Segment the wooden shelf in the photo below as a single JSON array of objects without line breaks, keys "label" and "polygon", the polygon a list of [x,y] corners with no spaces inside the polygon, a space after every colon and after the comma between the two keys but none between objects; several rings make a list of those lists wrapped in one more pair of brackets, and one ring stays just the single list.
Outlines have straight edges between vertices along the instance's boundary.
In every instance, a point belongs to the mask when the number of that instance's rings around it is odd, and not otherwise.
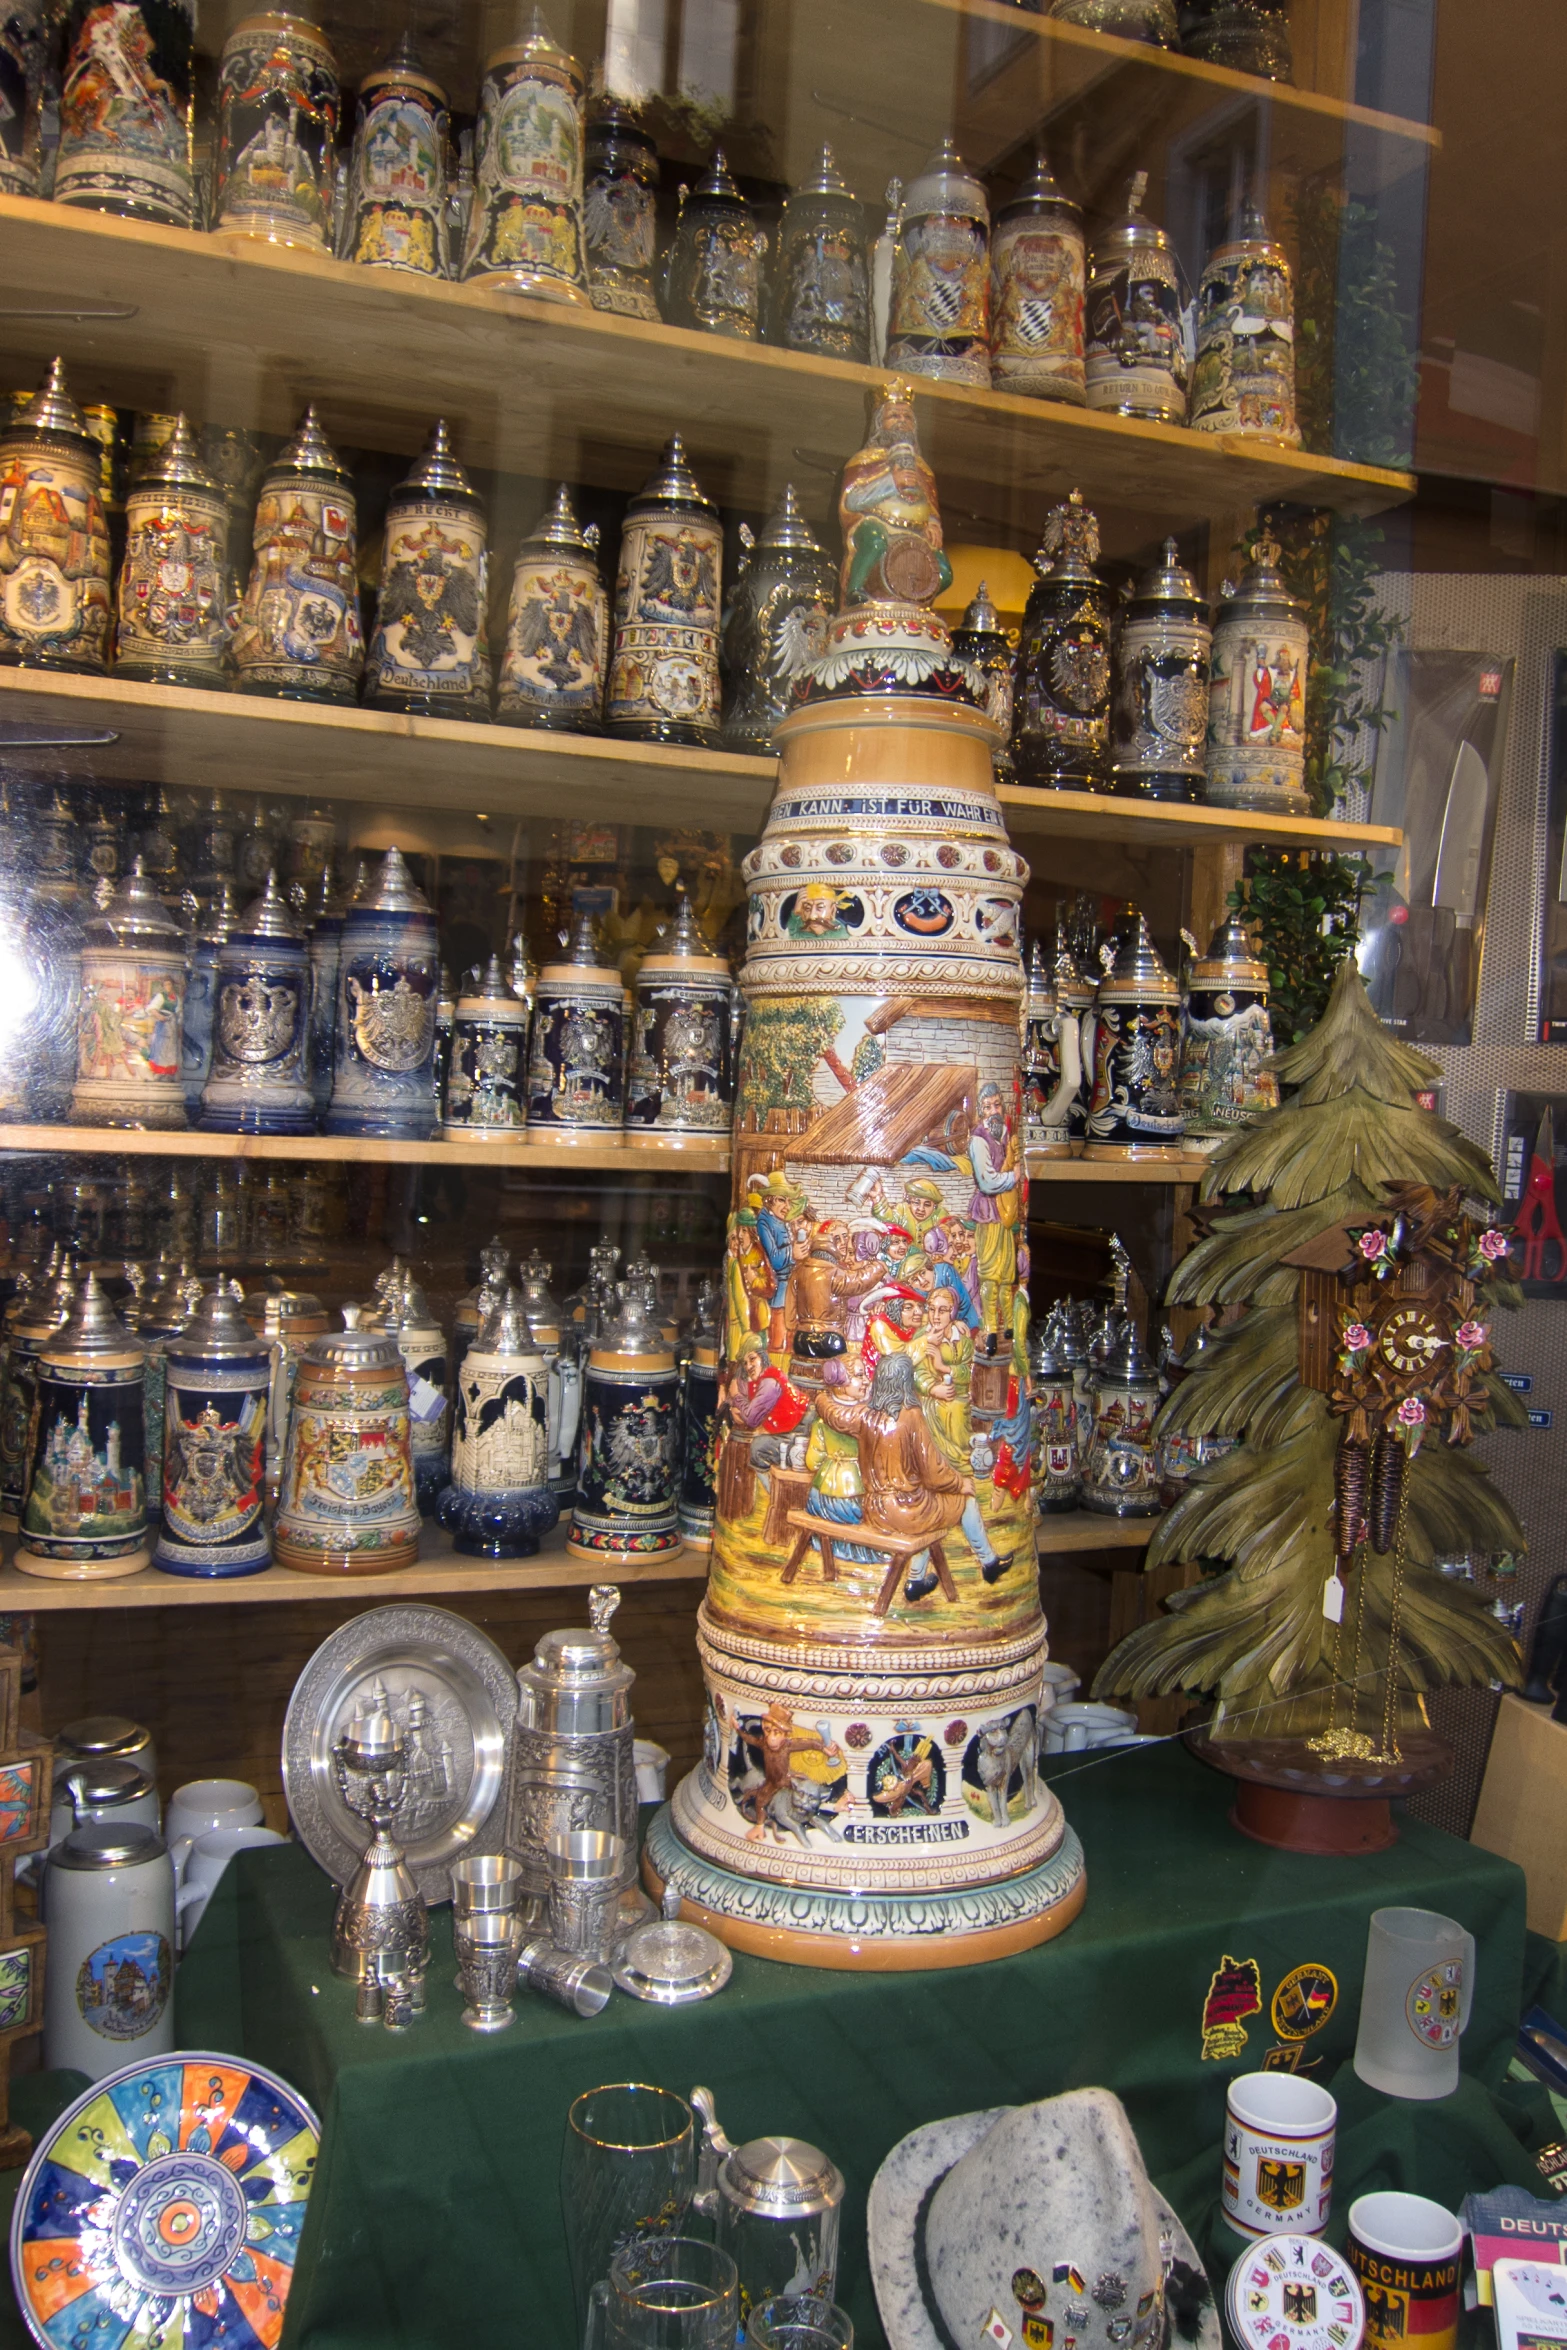
[{"label": "wooden shelf", "polygon": [[211,1134],[189,1131],[145,1131],[46,1124],[0,1123],[0,1152],[28,1152],[80,1156],[214,1159],[305,1163],[346,1162],[359,1164],[488,1166],[500,1170],[615,1172],[642,1175],[663,1171],[706,1174],[727,1172],[731,1160],[727,1140],[673,1149],[630,1139],[619,1145],[517,1144],[492,1145],[315,1135],[294,1137]]},{"label": "wooden shelf", "polygon": [[[159,780],[171,789],[263,791],[346,799],[409,812],[410,843],[421,814],[469,810],[495,817],[558,816],[576,792],[587,792],[594,817],[621,822],[689,823],[748,835],[760,832],[773,791],[776,760],[616,742],[131,682],[0,668],[0,743],[14,763],[71,767],[71,758],[37,737],[113,735],[114,741],[90,743],[92,771],[103,780]],[[1396,828],[1238,814],[1217,808],[1136,802],[1104,795],[1003,786],[999,794],[1010,831],[1017,838],[1053,836],[1180,848],[1263,841],[1337,849],[1400,844]],[[440,774],[438,801],[432,791],[432,769]]]},{"label": "wooden shelf", "polygon": [[1185,1153],[1174,1159],[1120,1161],[1046,1157],[1030,1151],[1027,1162],[1030,1183],[1122,1184],[1188,1184],[1200,1181],[1212,1164],[1211,1154]]},{"label": "wooden shelf", "polygon": [[[859,443],[876,370],[552,303],[364,268],[235,236],[203,235],[7,197],[0,200],[0,292],[11,380],[24,383],[60,351],[75,395],[287,433],[310,400],[337,444],[414,453],[436,414],[447,417],[463,462],[513,474],[638,487],[669,432],[681,430],[708,494],[749,511],[768,505],[793,477],[822,521],[844,457]],[[1291,499],[1357,513],[1376,512],[1413,494],[1413,476],[1285,450],[1260,450],[1169,427],[938,383],[921,383],[918,403],[925,450],[953,507],[948,529],[954,538],[989,529],[1032,537],[1050,503],[1075,484],[1107,522],[1109,543],[1139,547],[1206,519],[1233,520],[1261,501]],[[861,10],[881,55],[893,47],[877,12]]]},{"label": "wooden shelf", "polygon": [[[579,1588],[610,1579],[621,1585],[706,1580],[709,1560],[708,1546],[686,1544],[679,1552],[648,1563],[611,1568],[568,1557],[564,1521],[547,1538],[535,1559],[497,1564],[459,1557],[444,1532],[427,1524],[421,1535],[421,1558],[415,1566],[383,1575],[312,1575],[275,1567],[242,1578],[186,1578],[151,1568],[129,1577],[92,1583],[55,1582],[21,1573],[10,1562],[0,1569],[0,1608],[37,1613],[113,1609],[361,1601],[367,1607],[395,1599],[419,1598],[438,1602],[447,1595]],[[1122,1521],[1075,1512],[1039,1521],[1040,1554],[1113,1551],[1145,1547],[1156,1520]],[[7,1546],[8,1559],[15,1556],[14,1538]]]}]

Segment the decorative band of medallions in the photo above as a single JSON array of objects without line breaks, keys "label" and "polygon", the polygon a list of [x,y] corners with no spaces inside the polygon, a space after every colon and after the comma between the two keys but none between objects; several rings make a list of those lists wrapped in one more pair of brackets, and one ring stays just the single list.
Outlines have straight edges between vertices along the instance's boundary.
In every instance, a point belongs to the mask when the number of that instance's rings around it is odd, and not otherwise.
[{"label": "decorative band of medallions", "polygon": [[756,1843],[742,1823],[729,1827],[717,1805],[700,1801],[700,1768],[679,1782],[670,1803],[671,1816],[682,1845],[730,1872],[764,1874],[772,1883],[812,1891],[843,1889],[887,1894],[927,1887],[936,1891],[1002,1882],[1046,1863],[1062,1844],[1067,1829],[1059,1801],[1041,1785],[1035,1815],[1002,1845],[971,1839],[971,1823],[964,1817],[914,1823],[925,1845],[922,1851],[905,1842],[883,1843],[904,1829],[903,1822],[856,1818],[846,1821],[831,1849],[806,1851]]},{"label": "decorative band of medallions", "polygon": [[723,1619],[707,1595],[695,1614],[695,1635],[699,1646],[730,1664],[757,1664],[774,1673],[848,1673],[856,1687],[868,1687],[867,1677],[885,1672],[890,1686],[917,1672],[937,1695],[947,1677],[980,1672],[988,1678],[1013,1666],[1040,1666],[1051,1651],[1043,1614],[1027,1629],[992,1640],[963,1640],[959,1643],[925,1643],[918,1639],[897,1651],[895,1665],[885,1640],[812,1640],[808,1648],[797,1640],[769,1640]]},{"label": "decorative band of medallions", "polygon": [[769,877],[820,875],[823,858],[845,878],[875,875],[882,879],[899,873],[919,871],[1005,882],[1026,883],[1030,868],[1017,851],[971,840],[956,842],[945,836],[883,839],[878,847],[874,835],[854,841],[836,837],[804,847],[794,835],[764,841],[745,858],[741,873],[749,886]]},{"label": "decorative band of medallions", "polygon": [[683,1844],[672,1819],[673,1805],[666,1805],[653,1817],[644,1846],[648,1861],[660,1882],[703,1910],[785,1936],[834,1936],[871,1950],[879,1943],[955,1940],[1020,1927],[1079,1899],[1085,1871],[1081,1842],[1067,1826],[1053,1855],[1021,1874],[970,1888],[877,1895],[860,1891],[784,1886],[718,1868]]},{"label": "decorative band of medallions", "polygon": [[752,950],[746,961],[742,986],[747,1000],[763,994],[861,996],[874,1000],[916,991],[922,1000],[992,998],[1020,1010],[1024,992],[1021,968],[1015,958],[1007,966],[948,958],[938,961],[880,955],[849,955],[808,960],[781,950],[773,960]]},{"label": "decorative band of medallions", "polygon": [[1026,1633],[1009,1635],[989,1644],[968,1641],[936,1647],[917,1640],[891,1654],[885,1639],[852,1644],[813,1639],[810,1646],[752,1635],[725,1622],[705,1596],[698,1613],[697,1636],[701,1656],[733,1672],[736,1678],[774,1687],[841,1685],[841,1694],[904,1703],[915,1680],[930,1700],[970,1695],[977,1675],[988,1689],[1011,1679],[1037,1675],[1048,1654],[1048,1634],[1042,1615]]}]

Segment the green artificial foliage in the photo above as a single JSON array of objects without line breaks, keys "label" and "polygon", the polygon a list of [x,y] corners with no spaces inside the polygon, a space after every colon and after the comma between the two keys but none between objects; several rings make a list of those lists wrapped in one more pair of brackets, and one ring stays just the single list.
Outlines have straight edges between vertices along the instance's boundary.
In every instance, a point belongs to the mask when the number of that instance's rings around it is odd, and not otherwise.
[{"label": "green artificial foliage", "polygon": [[1298,258],[1295,289],[1297,410],[1305,448],[1365,464],[1401,468],[1410,465],[1419,374],[1412,318],[1399,308],[1396,255],[1377,235],[1375,209],[1345,197],[1335,175],[1311,174],[1300,183],[1291,214]]},{"label": "green artificial foliage", "polygon": [[[1146,1566],[1201,1559],[1223,1570],[1168,1602],[1169,1612],[1132,1633],[1110,1656],[1093,1685],[1096,1697],[1214,1694],[1214,1741],[1310,1737],[1330,1727],[1335,1709],[1335,1627],[1323,1614],[1323,1592],[1334,1566],[1334,1468],[1343,1422],[1299,1376],[1296,1270],[1280,1261],[1328,1230],[1385,1216],[1387,1185],[1414,1184],[1500,1201],[1490,1161],[1456,1127],[1415,1104],[1438,1073],[1424,1056],[1393,1038],[1378,1021],[1352,960],[1340,962],[1321,1025],[1276,1059],[1284,1102],[1220,1149],[1203,1187],[1206,1200],[1235,1202],[1177,1268],[1166,1291],[1168,1304],[1242,1311],[1212,1330],[1203,1357],[1165,1403],[1157,1429],[1239,1438],[1236,1448],[1201,1471],[1152,1536]],[[1407,1730],[1422,1724],[1422,1694],[1441,1684],[1517,1683],[1515,1644],[1469,1586],[1433,1571],[1436,1555],[1524,1548],[1519,1522],[1471,1453],[1431,1438],[1409,1462],[1395,1722]],[[1363,1546],[1348,1579],[1344,1619],[1358,1622],[1358,1660],[1352,1679],[1342,1657],[1337,1669],[1337,1722],[1375,1734],[1382,1720],[1396,1559]],[[1475,1426],[1522,1425],[1523,1410],[1494,1373]],[[1503,1280],[1492,1287],[1493,1303],[1517,1303],[1517,1288]]]},{"label": "green artificial foliage", "polygon": [[1323,1018],[1336,973],[1355,947],[1359,929],[1359,906],[1371,879],[1371,868],[1363,858],[1291,849],[1257,848],[1247,851],[1245,880],[1229,893],[1229,910],[1240,913],[1256,932],[1270,973],[1270,1016],[1276,1043],[1294,1044],[1310,1033]]}]

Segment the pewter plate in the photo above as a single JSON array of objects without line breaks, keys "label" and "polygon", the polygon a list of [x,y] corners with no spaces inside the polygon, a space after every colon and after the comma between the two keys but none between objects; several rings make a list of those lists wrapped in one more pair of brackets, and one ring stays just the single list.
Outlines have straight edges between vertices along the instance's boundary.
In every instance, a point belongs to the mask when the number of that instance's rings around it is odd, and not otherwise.
[{"label": "pewter plate", "polygon": [[412,1786],[394,1830],[425,1900],[433,1906],[451,1899],[449,1867],[460,1855],[500,1850],[504,1833],[507,1742],[519,1702],[517,1676],[498,1647],[465,1619],[443,1609],[417,1605],[391,1605],[368,1611],[338,1628],[314,1654],[296,1682],[283,1728],[282,1773],[290,1816],[311,1857],[340,1885],[351,1875],[370,1839],[370,1830],[341,1802],[332,1771],[332,1745],[378,1682],[404,1734],[414,1732]]}]

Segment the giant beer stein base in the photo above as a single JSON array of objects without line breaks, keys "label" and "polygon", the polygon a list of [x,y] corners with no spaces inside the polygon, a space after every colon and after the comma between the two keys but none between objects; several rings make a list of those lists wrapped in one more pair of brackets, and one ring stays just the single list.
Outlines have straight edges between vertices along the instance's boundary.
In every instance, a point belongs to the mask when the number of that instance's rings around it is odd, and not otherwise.
[{"label": "giant beer stein base", "polygon": [[702,1925],[733,1949],[804,1966],[853,1971],[909,1971],[973,1965],[1032,1949],[1066,1930],[1087,1899],[1082,1848],[1073,1830],[1065,1826],[1057,1849],[1046,1862],[1010,1878],[951,1892],[869,1895],[852,1889],[809,1891],[730,1873],[691,1851],[675,1829],[672,1804],[664,1805],[649,1826],[642,1862],[644,1883],[661,1905],[670,1886],[680,1895],[680,1918]]}]

